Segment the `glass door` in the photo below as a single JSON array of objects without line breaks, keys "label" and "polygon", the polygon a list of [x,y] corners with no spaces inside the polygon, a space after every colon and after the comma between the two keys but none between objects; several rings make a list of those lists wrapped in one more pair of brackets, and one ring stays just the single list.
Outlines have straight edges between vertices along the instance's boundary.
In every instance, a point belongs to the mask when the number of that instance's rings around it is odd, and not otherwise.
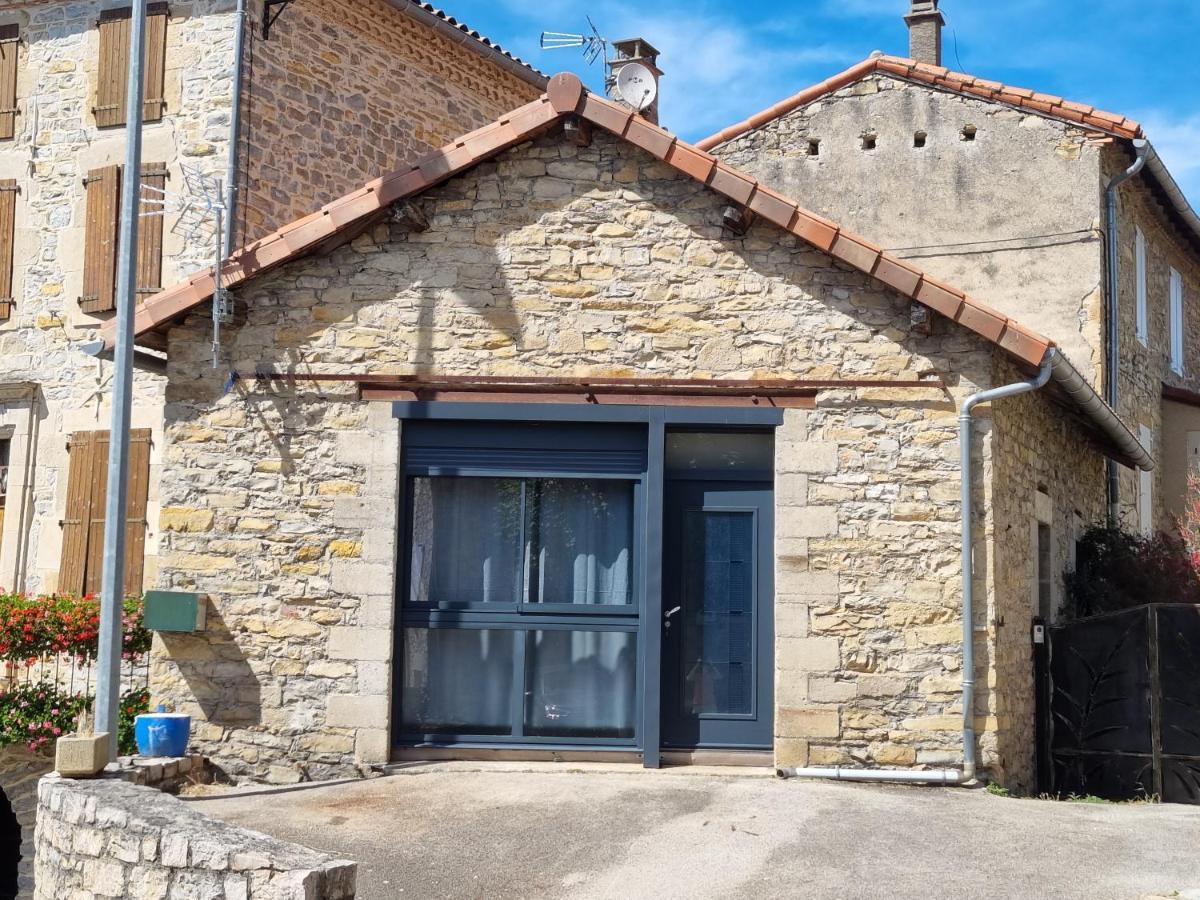
[{"label": "glass door", "polygon": [[665,495],[663,589],[663,745],[671,747],[769,748],[772,744],[773,704],[773,655],[772,590],[773,492],[769,481],[668,481]]},{"label": "glass door", "polygon": [[[406,745],[455,744],[607,745],[635,747],[642,706],[638,688],[641,558],[636,550],[644,516],[644,431],[589,436],[573,428],[554,433],[496,425],[492,428],[406,429],[406,557],[396,679],[396,741]],[[622,455],[604,454],[605,441],[637,448]]]}]

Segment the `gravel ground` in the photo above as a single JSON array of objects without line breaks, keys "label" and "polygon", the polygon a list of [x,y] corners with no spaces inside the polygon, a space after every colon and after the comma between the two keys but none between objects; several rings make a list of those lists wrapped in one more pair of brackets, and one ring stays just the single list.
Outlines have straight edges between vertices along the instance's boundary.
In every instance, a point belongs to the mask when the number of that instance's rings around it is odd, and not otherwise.
[{"label": "gravel ground", "polygon": [[382,779],[265,791],[239,790],[190,798],[204,813],[359,862],[360,898],[769,898],[1089,898],[1200,897],[1200,808],[1172,805],[1063,803],[995,797],[981,790],[787,781],[701,769],[645,770],[564,765],[442,763],[414,766]]}]

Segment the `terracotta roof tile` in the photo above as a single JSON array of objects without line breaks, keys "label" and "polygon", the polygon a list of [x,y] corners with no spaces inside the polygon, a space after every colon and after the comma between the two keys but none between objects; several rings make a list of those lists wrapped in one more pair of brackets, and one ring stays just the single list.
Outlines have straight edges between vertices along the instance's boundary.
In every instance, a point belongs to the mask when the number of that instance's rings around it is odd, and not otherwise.
[{"label": "terracotta roof tile", "polygon": [[885,56],[875,56],[829,79],[781,101],[741,122],[728,127],[698,142],[697,147],[708,150],[791,112],[862,78],[878,72],[894,75],[939,89],[1018,107],[1039,114],[1091,127],[1118,137],[1130,139],[1144,136],[1138,123],[1123,116],[1103,111],[1053,95],[1038,93],[1028,89],[976,78],[970,75],[904,58]]},{"label": "terracotta roof tile", "polygon": [[[680,171],[795,235],[998,344],[1026,364],[1039,365],[1053,342],[955,289],[926,276],[906,262],[890,256],[870,242],[809,211],[754,178],[679,140],[672,134],[612,102],[584,91],[574,75],[555,76],[553,97],[545,96],[427,156],[417,163],[388,174],[249,245],[232,256],[223,269],[224,285],[232,286],[269,269],[313,251],[330,238],[365,221],[394,202],[415,195],[517,143],[536,137],[542,128],[577,110],[583,118],[655,154]],[[215,290],[212,271],[199,274],[148,299],[135,314],[136,335],[168,326],[172,320],[207,301]],[[102,326],[101,333],[110,347],[114,337],[115,321]]]}]

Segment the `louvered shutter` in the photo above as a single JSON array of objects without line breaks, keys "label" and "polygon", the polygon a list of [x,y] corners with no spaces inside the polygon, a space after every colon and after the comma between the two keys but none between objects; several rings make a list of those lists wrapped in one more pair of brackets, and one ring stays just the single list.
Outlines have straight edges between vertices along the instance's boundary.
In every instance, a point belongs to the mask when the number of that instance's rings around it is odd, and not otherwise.
[{"label": "louvered shutter", "polygon": [[121,187],[121,166],[109,166],[89,172],[86,181],[86,215],[83,294],[80,299],[83,312],[101,312],[115,309],[115,301],[119,207]]},{"label": "louvered shutter", "polygon": [[15,135],[17,110],[16,106],[19,45],[19,26],[15,25],[0,26],[0,140],[12,139]]},{"label": "louvered shutter", "polygon": [[[126,124],[127,83],[130,61],[131,25],[131,8],[102,11],[99,22],[100,53],[94,114],[98,128]],[[148,8],[146,35],[146,55],[144,71],[144,117],[146,121],[157,121],[162,118],[164,106],[166,39],[168,9],[166,3],[151,3]]]},{"label": "louvered shutter", "polygon": [[[107,431],[77,433],[71,436],[67,512],[63,522],[63,546],[59,577],[59,591],[80,594],[100,591],[103,568],[104,527],[110,435]],[[151,432],[147,429],[136,429],[131,432],[125,566],[126,594],[141,593],[143,578]]]},{"label": "louvered shutter", "polygon": [[141,216],[139,221],[137,291],[139,302],[161,290],[162,285],[163,215],[146,215],[146,213],[161,213],[162,207],[161,203],[167,180],[167,166],[161,163],[143,164],[141,184]]},{"label": "louvered shutter", "polygon": [[16,201],[18,189],[16,180],[0,180],[0,320],[8,319],[11,315],[13,299],[13,256],[15,236],[15,219]]}]

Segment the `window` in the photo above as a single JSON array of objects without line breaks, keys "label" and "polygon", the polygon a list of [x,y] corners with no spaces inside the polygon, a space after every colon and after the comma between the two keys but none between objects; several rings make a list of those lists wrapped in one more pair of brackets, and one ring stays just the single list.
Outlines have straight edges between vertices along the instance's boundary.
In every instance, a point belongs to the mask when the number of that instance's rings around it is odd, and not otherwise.
[{"label": "window", "polygon": [[927,133],[923,131],[917,131],[914,135],[913,147],[917,149],[925,148],[927,143]]},{"label": "window", "polygon": [[[113,165],[90,171],[84,182],[86,195],[86,214],[83,293],[80,298],[81,308],[84,312],[96,313],[115,310],[120,217],[120,202],[123,174],[123,166]],[[161,205],[150,201],[161,200],[168,176],[165,163],[145,163],[142,170],[140,215],[138,241],[137,292],[140,300],[161,290],[163,215],[147,215],[161,210]]]},{"label": "window", "polygon": [[868,151],[874,151],[877,146],[877,134],[868,132],[863,134],[861,138],[861,145],[863,150]]},{"label": "window", "polygon": [[[59,592],[81,594],[99,591],[102,565],[109,442],[109,431],[72,433],[69,445],[70,461],[58,586]],[[126,592],[141,593],[142,583],[149,473],[150,430],[140,429],[131,432],[126,548]]]},{"label": "window", "polygon": [[[131,36],[131,8],[104,10],[99,19],[99,54],[96,105],[93,110],[98,128],[126,125],[127,82]],[[149,3],[146,30],[146,53],[144,73],[144,121],[151,122],[162,120],[165,103],[164,95],[166,38],[168,11],[166,3]]]},{"label": "window", "polygon": [[404,454],[408,581],[400,611],[402,659],[397,672],[399,738],[413,743],[469,741],[632,745],[636,740],[638,631],[640,614],[637,538],[644,534],[642,488],[647,468],[644,429],[567,425],[406,422]]},{"label": "window", "polygon": [[19,25],[0,26],[0,141],[14,138],[16,132],[18,59],[20,42]]},{"label": "window", "polygon": [[1047,622],[1053,620],[1055,611],[1053,599],[1053,571],[1052,530],[1049,524],[1037,523],[1037,603],[1038,615]]},{"label": "window", "polygon": [[[1138,470],[1138,503],[1137,507],[1138,521],[1138,527],[1143,535],[1149,536],[1154,532],[1153,513],[1153,472]],[[1153,436],[1151,430],[1142,424],[1139,428],[1139,439],[1143,446],[1153,453]]]},{"label": "window", "polygon": [[0,438],[0,538],[3,534],[3,527],[6,513],[11,444],[11,438]]},{"label": "window", "polygon": [[1171,369],[1178,374],[1182,374],[1183,370],[1184,350],[1184,332],[1183,287],[1181,274],[1173,268],[1170,271],[1170,309]]},{"label": "window", "polygon": [[1135,267],[1136,289],[1136,335],[1139,341],[1145,346],[1148,341],[1147,281],[1146,267],[1146,247],[1145,238],[1142,230],[1138,228],[1135,235]]},{"label": "window", "polygon": [[411,483],[412,521],[410,602],[448,608],[498,604],[627,605],[631,602],[631,551],[633,535],[633,488],[631,482],[581,479],[417,477]]},{"label": "window", "polygon": [[13,303],[13,270],[15,235],[15,216],[18,187],[15,179],[0,180],[0,320],[10,319]]}]

